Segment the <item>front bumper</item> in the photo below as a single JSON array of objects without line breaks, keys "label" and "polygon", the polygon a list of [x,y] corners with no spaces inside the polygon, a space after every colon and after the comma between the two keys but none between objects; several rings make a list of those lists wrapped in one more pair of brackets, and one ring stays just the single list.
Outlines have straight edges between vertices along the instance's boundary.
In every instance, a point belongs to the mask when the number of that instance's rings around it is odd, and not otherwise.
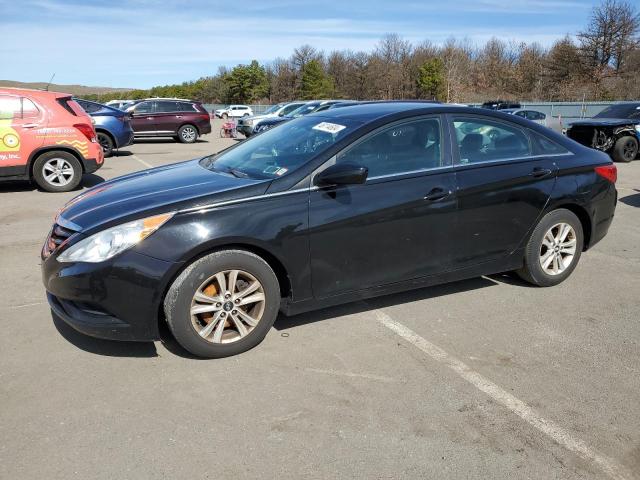
[{"label": "front bumper", "polygon": [[108,261],[99,263],[61,263],[56,260],[56,253],[42,262],[42,276],[49,304],[54,313],[72,327],[84,334],[105,339],[135,341],[150,341],[159,339],[158,318],[166,286],[181,264],[162,261],[133,251],[126,251]]}]

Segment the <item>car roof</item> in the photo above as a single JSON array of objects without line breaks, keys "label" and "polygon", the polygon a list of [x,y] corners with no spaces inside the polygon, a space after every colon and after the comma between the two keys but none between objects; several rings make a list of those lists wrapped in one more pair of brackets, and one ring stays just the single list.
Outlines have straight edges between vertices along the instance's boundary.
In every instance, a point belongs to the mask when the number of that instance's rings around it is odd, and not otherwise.
[{"label": "car roof", "polygon": [[367,122],[388,116],[402,113],[436,108],[437,107],[444,107],[452,111],[461,109],[465,111],[474,109],[466,107],[455,107],[438,103],[422,101],[376,101],[374,102],[365,102],[334,109],[330,109],[311,115],[324,116],[334,118],[346,118],[363,122]]},{"label": "car roof", "polygon": [[42,98],[50,98],[71,97],[71,94],[67,93],[45,90],[23,88],[11,87],[0,87],[0,93],[11,95],[19,95],[32,96]]}]

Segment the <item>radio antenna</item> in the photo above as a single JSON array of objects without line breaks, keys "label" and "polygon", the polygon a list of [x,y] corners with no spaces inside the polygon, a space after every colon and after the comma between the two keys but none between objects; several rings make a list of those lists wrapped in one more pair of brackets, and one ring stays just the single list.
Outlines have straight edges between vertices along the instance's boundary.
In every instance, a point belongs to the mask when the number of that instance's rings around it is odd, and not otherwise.
[{"label": "radio antenna", "polygon": [[45,91],[48,91],[49,87],[51,84],[55,76],[55,72],[54,72],[45,88]]}]

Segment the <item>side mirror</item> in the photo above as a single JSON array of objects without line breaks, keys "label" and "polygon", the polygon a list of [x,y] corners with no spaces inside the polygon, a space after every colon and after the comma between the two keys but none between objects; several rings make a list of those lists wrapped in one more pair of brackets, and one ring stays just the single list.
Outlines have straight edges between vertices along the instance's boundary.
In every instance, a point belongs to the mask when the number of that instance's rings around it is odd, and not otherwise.
[{"label": "side mirror", "polygon": [[339,163],[329,167],[317,175],[314,180],[314,183],[319,186],[341,185],[358,184],[364,184],[368,175],[368,168],[352,163]]},{"label": "side mirror", "polygon": [[278,114],[279,117],[281,117],[285,115],[284,110],[282,112],[281,110]]}]

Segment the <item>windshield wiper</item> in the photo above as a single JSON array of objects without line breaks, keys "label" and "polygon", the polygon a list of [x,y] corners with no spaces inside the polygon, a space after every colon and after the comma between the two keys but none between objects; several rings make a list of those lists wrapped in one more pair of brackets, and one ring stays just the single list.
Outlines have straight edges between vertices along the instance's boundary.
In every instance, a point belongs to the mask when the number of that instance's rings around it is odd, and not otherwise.
[{"label": "windshield wiper", "polygon": [[240,170],[233,168],[228,168],[223,171],[226,173],[228,173],[232,175],[237,178],[249,178],[248,174]]}]

